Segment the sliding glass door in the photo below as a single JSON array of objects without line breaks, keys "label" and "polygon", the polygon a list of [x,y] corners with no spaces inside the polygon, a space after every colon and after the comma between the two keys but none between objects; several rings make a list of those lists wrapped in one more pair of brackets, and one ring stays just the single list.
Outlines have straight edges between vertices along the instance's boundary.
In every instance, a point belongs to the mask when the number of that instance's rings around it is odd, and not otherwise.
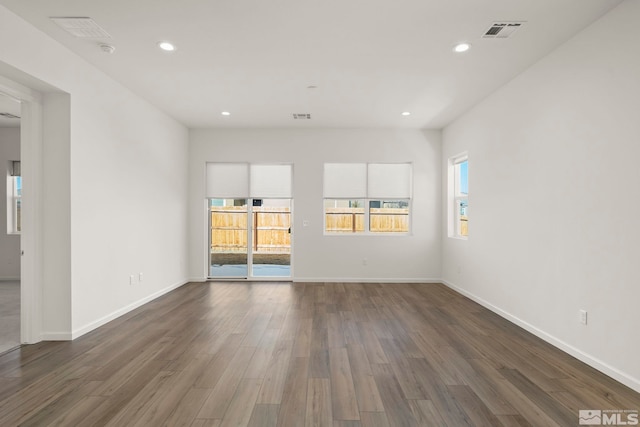
[{"label": "sliding glass door", "polygon": [[249,253],[247,244],[249,232],[247,219],[249,210],[248,211],[247,199],[209,199],[210,223],[210,269],[209,273],[210,277],[248,277],[249,268]]},{"label": "sliding glass door", "polygon": [[291,274],[291,199],[251,199],[209,199],[210,235],[209,278],[289,278]]},{"label": "sliding glass door", "polygon": [[291,199],[253,199],[252,208],[252,245],[251,249],[252,259],[252,276],[257,277],[291,277]]},{"label": "sliding glass door", "polygon": [[217,163],[206,163],[206,187],[209,222],[209,278],[291,278],[291,268],[292,164]]}]

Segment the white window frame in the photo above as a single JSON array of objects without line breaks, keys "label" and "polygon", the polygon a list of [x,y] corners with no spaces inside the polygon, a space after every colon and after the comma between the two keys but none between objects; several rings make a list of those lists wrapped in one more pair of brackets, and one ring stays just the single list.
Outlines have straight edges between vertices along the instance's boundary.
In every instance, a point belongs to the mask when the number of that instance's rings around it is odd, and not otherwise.
[{"label": "white window frame", "polygon": [[18,210],[18,205],[21,204],[22,196],[18,193],[17,184],[18,180],[22,177],[7,175],[7,234],[12,235],[17,235],[21,234],[21,227],[18,226],[20,220]]},{"label": "white window frame", "polygon": [[469,200],[469,194],[460,193],[460,178],[459,165],[470,160],[467,151],[454,156],[450,157],[448,163],[448,204],[449,209],[448,216],[448,237],[465,240],[468,240],[468,229],[467,235],[463,235],[461,231],[460,204],[464,201],[467,206],[467,216],[468,218]]},{"label": "white window frame", "polygon": [[[323,234],[327,236],[403,236],[410,235],[412,231],[413,208],[412,197],[412,188],[413,164],[409,162],[385,163],[375,162],[352,163],[366,166],[367,172],[370,165],[381,165],[385,164],[392,165],[410,165],[410,180],[408,190],[408,197],[379,197],[370,194],[368,175],[365,184],[366,190],[366,194],[350,197],[332,197],[325,195],[323,198]],[[394,232],[370,231],[370,202],[377,201],[400,201],[408,203],[408,231]],[[363,214],[364,231],[327,231],[327,220],[326,201],[329,200],[358,200],[363,202],[364,216]]]}]

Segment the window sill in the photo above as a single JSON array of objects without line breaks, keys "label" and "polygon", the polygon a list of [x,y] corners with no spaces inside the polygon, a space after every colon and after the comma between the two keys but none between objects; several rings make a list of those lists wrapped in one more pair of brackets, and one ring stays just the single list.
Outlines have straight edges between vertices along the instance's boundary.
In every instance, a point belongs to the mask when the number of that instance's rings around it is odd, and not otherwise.
[{"label": "window sill", "polygon": [[329,233],[325,232],[323,236],[334,237],[346,236],[353,237],[357,236],[360,237],[369,237],[373,236],[382,237],[402,237],[413,236],[413,233]]}]

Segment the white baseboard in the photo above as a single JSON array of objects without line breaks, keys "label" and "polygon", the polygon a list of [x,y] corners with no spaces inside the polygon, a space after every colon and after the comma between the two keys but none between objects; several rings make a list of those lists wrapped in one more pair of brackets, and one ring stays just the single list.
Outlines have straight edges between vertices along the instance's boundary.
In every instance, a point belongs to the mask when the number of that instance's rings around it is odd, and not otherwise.
[{"label": "white baseboard", "polygon": [[551,335],[540,329],[505,311],[483,299],[445,280],[440,280],[444,285],[467,297],[509,321],[519,326],[550,344],[558,348],[590,366],[638,392],[640,392],[640,380],[629,375],[610,365]]},{"label": "white baseboard", "polygon": [[65,332],[43,332],[41,335],[41,341],[69,341],[73,340],[73,337],[71,333]]},{"label": "white baseboard", "polygon": [[[73,331],[69,339],[73,340],[129,312],[163,295],[184,285],[190,281],[184,280],[173,284],[163,289],[145,297],[111,313],[84,326]],[[47,337],[42,339],[47,340]],[[42,334],[44,336],[49,334]]]},{"label": "white baseboard", "polygon": [[[249,281],[245,278],[221,278],[220,281],[236,281],[243,282],[258,281],[268,281],[285,282],[285,281],[305,283],[382,283],[442,283],[441,279],[437,278],[340,278],[332,277],[328,278],[324,277],[320,278],[306,277],[294,277],[288,278],[254,277]],[[190,278],[189,282],[205,282],[210,281],[210,278]],[[211,281],[215,281],[218,279],[214,279]]]},{"label": "white baseboard", "polygon": [[292,281],[297,282],[311,283],[316,282],[323,283],[321,282],[332,283],[407,283],[441,283],[441,279],[429,278],[344,278],[328,277],[322,278],[298,277],[294,277]]}]

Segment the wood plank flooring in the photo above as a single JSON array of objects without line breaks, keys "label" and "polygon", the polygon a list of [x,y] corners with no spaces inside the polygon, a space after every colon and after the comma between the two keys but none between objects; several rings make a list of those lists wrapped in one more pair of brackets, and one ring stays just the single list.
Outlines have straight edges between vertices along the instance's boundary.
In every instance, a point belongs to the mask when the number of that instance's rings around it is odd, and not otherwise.
[{"label": "wood plank flooring", "polygon": [[389,426],[577,426],[579,409],[640,410],[640,395],[440,284],[242,283],[190,283],[72,342],[44,342],[0,355],[0,426],[292,426],[296,427]]}]

